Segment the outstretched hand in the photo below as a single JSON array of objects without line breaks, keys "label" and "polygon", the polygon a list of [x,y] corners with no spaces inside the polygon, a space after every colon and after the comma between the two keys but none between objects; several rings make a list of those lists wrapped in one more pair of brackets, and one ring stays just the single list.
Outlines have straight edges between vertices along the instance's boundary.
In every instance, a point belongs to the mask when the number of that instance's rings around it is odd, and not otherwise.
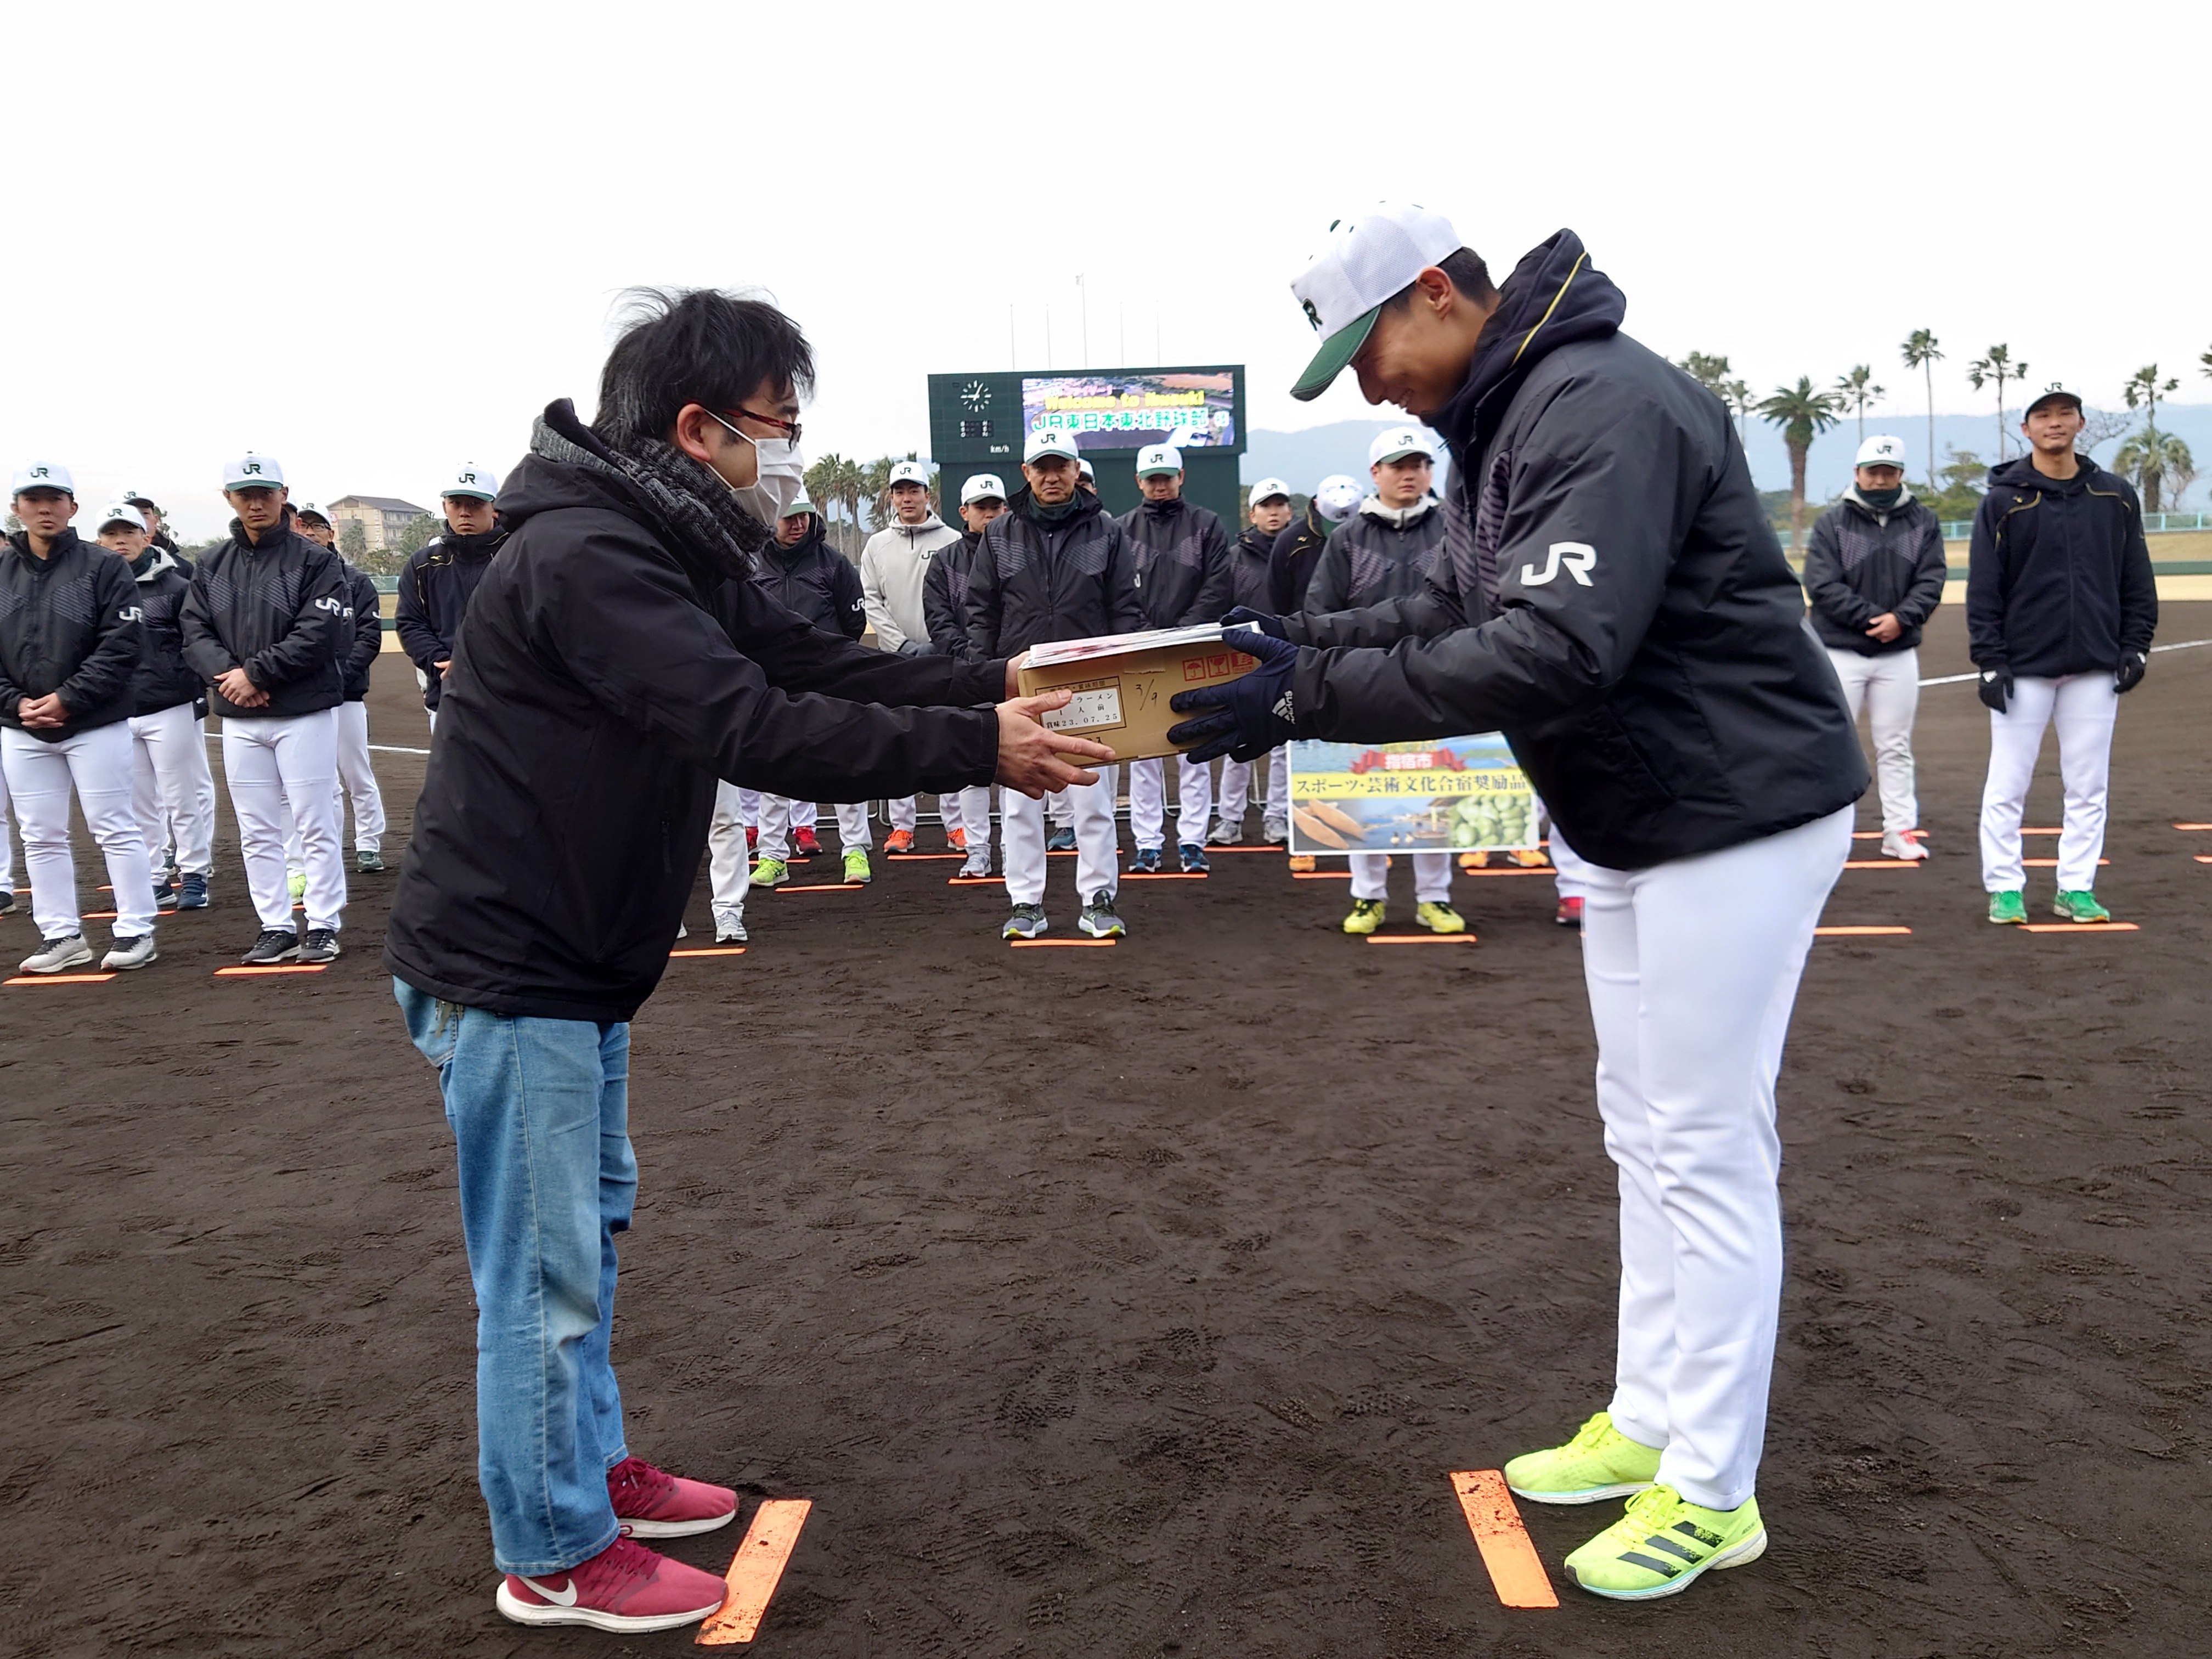
[{"label": "outstretched hand", "polygon": [[1180,746],[1190,744],[1187,758],[1200,764],[1224,756],[1248,764],[1295,737],[1292,705],[1292,687],[1301,648],[1272,634],[1248,629],[1225,642],[1258,659],[1258,665],[1233,682],[1178,693],[1169,703],[1173,713],[1200,714],[1169,729],[1168,738]]},{"label": "outstretched hand", "polygon": [[1100,763],[1114,761],[1115,750],[1097,742],[1051,731],[1042,723],[1045,714],[1066,706],[1073,694],[1064,687],[1028,697],[1012,698],[998,705],[999,738],[996,782],[1034,799],[1069,787],[1093,785],[1098,775],[1072,763],[1070,758]]},{"label": "outstretched hand", "polygon": [[1233,609],[1221,619],[1221,626],[1225,629],[1248,624],[1275,640],[1287,641],[1287,633],[1282,619],[1277,616],[1241,605]]}]

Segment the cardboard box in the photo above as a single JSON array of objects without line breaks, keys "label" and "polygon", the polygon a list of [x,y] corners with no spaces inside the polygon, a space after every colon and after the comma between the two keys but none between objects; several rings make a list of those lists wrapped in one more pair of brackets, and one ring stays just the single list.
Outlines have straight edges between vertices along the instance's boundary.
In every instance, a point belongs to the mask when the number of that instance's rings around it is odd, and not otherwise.
[{"label": "cardboard box", "polygon": [[1235,648],[1220,627],[1212,625],[1056,642],[1033,647],[1018,671],[1018,688],[1024,696],[1065,687],[1074,693],[1067,706],[1044,716],[1047,726],[1112,747],[1118,761],[1170,756],[1180,751],[1166,737],[1168,728],[1194,716],[1173,713],[1169,699],[1182,690],[1232,682],[1257,665],[1255,659]]}]

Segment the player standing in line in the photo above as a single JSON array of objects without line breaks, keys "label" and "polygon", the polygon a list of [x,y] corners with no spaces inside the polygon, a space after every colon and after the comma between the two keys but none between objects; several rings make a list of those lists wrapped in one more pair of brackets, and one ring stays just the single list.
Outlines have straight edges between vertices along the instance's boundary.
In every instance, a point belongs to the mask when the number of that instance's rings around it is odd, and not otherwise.
[{"label": "player standing in line", "polygon": [[1919,687],[1917,647],[1923,625],[1942,599],[1947,570],[1940,525],[1933,510],[1915,498],[1905,483],[1906,448],[1896,436],[1879,435],[1864,440],[1856,454],[1854,486],[1813,526],[1803,574],[1814,625],[1838,675],[1855,724],[1863,707],[1869,711],[1883,819],[1881,853],[1890,858],[1916,861],[1929,855],[1919,829],[1911,737]]},{"label": "player standing in line", "polygon": [[[1304,610],[1305,592],[1328,537],[1357,510],[1365,491],[1350,475],[1334,474],[1322,478],[1316,486],[1303,516],[1279,534],[1271,557],[1268,609],[1282,615]],[[1293,854],[1287,862],[1293,873],[1312,872],[1317,860],[1310,854]]]},{"label": "player standing in line", "polygon": [[[1247,497],[1248,524],[1231,548],[1231,603],[1258,612],[1271,609],[1271,563],[1273,544],[1294,517],[1288,487],[1281,479],[1267,477],[1253,485]],[[1241,845],[1250,794],[1251,764],[1230,760],[1223,762],[1217,819],[1207,838],[1212,845]],[[1288,834],[1287,750],[1279,749],[1269,754],[1266,798],[1262,815],[1261,844],[1272,845],[1285,841]]]},{"label": "player standing in line", "polygon": [[22,527],[0,544],[0,769],[18,816],[40,947],[20,964],[24,974],[51,975],[91,964],[94,952],[83,938],[69,828],[72,788],[88,829],[102,849],[116,909],[112,949],[100,960],[103,970],[134,970],[156,960],[155,894],[147,850],[134,807],[130,720],[142,650],[141,612],[135,583],[124,563],[81,538],[69,526],[78,508],[69,470],[51,463],[33,463],[14,475],[11,506]]},{"label": "player standing in line", "polygon": [[[1153,445],[1139,451],[1135,474],[1143,501],[1119,520],[1133,555],[1139,600],[1148,629],[1216,623],[1231,607],[1232,582],[1227,533],[1216,514],[1182,500],[1183,471],[1181,453],[1171,445]],[[1158,873],[1162,867],[1165,824],[1165,762],[1160,757],[1129,763],[1130,819],[1137,848],[1131,873]],[[1180,868],[1186,873],[1204,873],[1208,868],[1204,846],[1213,800],[1211,768],[1180,753],[1176,759],[1178,793],[1176,823]]]},{"label": "player standing in line", "polygon": [[341,786],[341,832],[343,829],[343,803],[349,799],[355,819],[356,870],[367,874],[386,869],[380,850],[387,823],[371,757],[366,700],[373,670],[382,648],[383,628],[380,596],[373,579],[338,553],[337,529],[326,511],[315,504],[305,504],[295,510],[295,526],[303,534],[338,556],[346,578],[354,630],[352,644],[343,667],[343,700],[338,707],[337,765]]},{"label": "player standing in line", "polygon": [[1501,730],[1571,845],[1588,860],[1583,956],[1598,1044],[1597,1097],[1621,1191],[1620,1337],[1613,1398],[1567,1444],[1509,1462],[1508,1485],[1533,1501],[1577,1504],[1634,1492],[1623,1517],[1567,1558],[1567,1570],[1592,1593],[1634,1601],[1675,1594],[1711,1568],[1742,1565],[1766,1547],[1754,1486],[1765,1420],[1783,1270],[1774,1088],[1796,988],[1820,911],[1844,861],[1866,767],[1831,667],[1804,621],[1803,594],[1770,527],[1726,408],[1679,370],[1619,331],[1626,300],[1567,230],[1528,253],[1500,290],[1440,214],[1387,205],[1336,224],[1328,248],[1292,285],[1324,343],[1293,395],[1313,398],[1349,362],[1369,402],[1395,404],[1439,432],[1451,449],[1444,547],[1424,592],[1361,611],[1261,619],[1258,667],[1237,681],[1176,695],[1177,710],[1218,709],[1170,735],[1255,755],[1293,735],[1361,743]]},{"label": "player standing in line", "polygon": [[[1036,644],[1138,631],[1144,625],[1135,586],[1133,555],[1121,526],[1092,495],[1079,489],[1076,442],[1066,432],[1030,432],[1024,444],[1024,487],[985,528],[969,569],[965,617],[971,654],[981,659],[1012,659]],[[1118,883],[1112,768],[1099,767],[1096,781],[1073,787],[1080,931],[1092,937],[1118,936],[1127,932],[1115,904]],[[1038,937],[1049,925],[1042,905],[1048,870],[1042,801],[1001,789],[1001,862],[1012,911],[1001,931],[1006,939]]]},{"label": "player standing in line", "polygon": [[[1435,461],[1429,441],[1417,428],[1404,427],[1381,433],[1370,445],[1370,474],[1376,491],[1329,537],[1310,580],[1303,608],[1314,615],[1364,609],[1394,599],[1413,599],[1421,592],[1444,541],[1445,525],[1431,490]],[[1455,857],[1449,852],[1413,853],[1417,921],[1437,934],[1463,933],[1467,924],[1449,902]],[[1354,853],[1350,858],[1353,907],[1342,923],[1343,932],[1357,935],[1373,934],[1385,920],[1389,855]]]},{"label": "player standing in line", "polygon": [[[970,476],[962,486],[959,511],[964,528],[960,540],[939,551],[925,578],[924,605],[931,640],[937,652],[963,659],[974,660],[964,625],[965,600],[975,551],[988,523],[1006,511],[1005,486],[995,474]],[[988,787],[970,787],[953,797],[965,856],[959,874],[969,878],[988,876],[991,869],[992,822]]]},{"label": "player standing in line", "polygon": [[[339,556],[295,531],[280,465],[250,453],[224,468],[223,491],[235,514],[228,537],[209,551],[194,574],[181,617],[185,659],[212,688],[211,711],[222,717],[224,768],[260,934],[242,960],[251,965],[329,963],[340,954],[337,934],[347,896],[338,823],[337,708],[343,699],[343,662],[352,639],[348,586]],[[283,851],[283,813],[287,808],[299,830],[304,866],[305,936],[295,927]]]},{"label": "player standing in line", "polygon": [[1968,641],[1990,717],[1991,748],[1980,817],[1980,847],[1991,923],[2026,921],[2021,817],[2046,726],[2056,725],[2065,801],[2053,913],[2072,922],[2106,922],[2112,915],[2093,894],[2106,823],[2110,749],[2118,696],[2143,678],[2159,614],[2154,580],[2135,489],[2074,447],[2085,422],[2080,398],[2055,384],[2033,401],[2021,422],[2030,453],[1993,471],[1972,527],[1967,598]]},{"label": "player standing in line", "polygon": [[143,491],[127,490],[121,493],[119,499],[138,510],[143,517],[151,546],[169,556],[188,579],[194,567],[191,561],[185,556],[165,527],[161,508]]},{"label": "player standing in line", "polygon": [[449,663],[470,599],[507,537],[493,507],[500,480],[492,471],[471,463],[460,466],[441,496],[445,531],[407,558],[398,578],[394,625],[403,647],[416,668],[432,733],[435,732],[443,674]]},{"label": "player standing in line", "polygon": [[[944,524],[932,505],[928,464],[908,459],[892,466],[889,487],[894,522],[869,538],[860,554],[860,574],[868,623],[874,628],[878,648],[907,655],[923,654],[933,650],[923,600],[924,584],[930,564],[939,551],[959,539],[959,533]],[[887,855],[912,852],[917,801],[911,796],[888,802],[890,827],[884,845]],[[955,824],[946,823],[949,844],[962,851]]]},{"label": "player standing in line", "polygon": [[[1050,830],[1047,843],[1048,854],[1067,854],[1078,850],[1073,820],[1075,807],[1073,798],[1063,791],[1048,795],[1044,805]],[[1095,465],[1088,459],[1079,459],[1078,489],[1095,500],[1098,498]],[[1117,795],[1119,773],[1115,769]]]},{"label": "player standing in line", "polygon": [[181,611],[190,583],[173,556],[149,544],[143,516],[133,505],[122,501],[104,512],[95,532],[100,545],[123,560],[134,580],[141,616],[142,653],[132,682],[132,712],[127,723],[132,749],[133,804],[152,869],[159,865],[163,849],[173,848],[178,878],[174,884],[157,875],[155,896],[157,908],[202,908],[207,906],[214,823],[212,779],[199,724],[206,706],[205,688],[182,655]]}]

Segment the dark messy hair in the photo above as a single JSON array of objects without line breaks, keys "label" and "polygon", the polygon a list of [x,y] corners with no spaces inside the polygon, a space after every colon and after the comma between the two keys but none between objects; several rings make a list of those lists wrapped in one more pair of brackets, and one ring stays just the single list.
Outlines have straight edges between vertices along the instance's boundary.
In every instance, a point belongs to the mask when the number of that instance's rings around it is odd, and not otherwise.
[{"label": "dark messy hair", "polygon": [[623,330],[604,366],[593,429],[613,447],[622,450],[639,439],[665,439],[682,407],[691,403],[726,412],[752,396],[763,384],[810,393],[815,375],[811,349],[798,325],[767,300],[718,290],[638,288],[623,295]]},{"label": "dark messy hair", "polygon": [[[1450,279],[1455,289],[1478,302],[1486,302],[1496,294],[1485,260],[1472,250],[1462,246],[1436,263],[1437,267]],[[1399,310],[1409,306],[1414,285],[1409,283],[1385,302],[1384,309]]]}]

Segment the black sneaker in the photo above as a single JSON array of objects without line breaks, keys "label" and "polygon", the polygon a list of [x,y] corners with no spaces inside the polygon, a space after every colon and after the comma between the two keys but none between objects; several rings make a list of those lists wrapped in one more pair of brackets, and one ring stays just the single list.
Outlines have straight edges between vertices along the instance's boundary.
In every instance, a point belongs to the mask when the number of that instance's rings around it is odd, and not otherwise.
[{"label": "black sneaker", "polygon": [[301,943],[296,932],[281,929],[267,929],[261,933],[255,945],[241,959],[242,964],[252,966],[273,965],[291,960],[299,955]]},{"label": "black sneaker", "polygon": [[1182,843],[1178,848],[1182,871],[1185,873],[1206,874],[1210,868],[1203,845],[1200,843]]},{"label": "black sneaker", "polygon": [[1101,890],[1080,913],[1078,926],[1084,933],[1095,938],[1121,937],[1126,934],[1126,927],[1115,908],[1115,895],[1109,892]]},{"label": "black sneaker", "polygon": [[179,896],[179,889],[172,883],[166,880],[156,884],[152,890],[156,910],[173,910],[177,908]]},{"label": "black sneaker", "polygon": [[11,890],[0,890],[0,916],[12,913],[16,907],[17,901],[15,894]]},{"label": "black sneaker", "polygon": [[182,909],[203,909],[209,907],[209,875],[205,872],[186,872],[181,878],[178,908]]},{"label": "black sneaker", "polygon": [[387,868],[379,851],[362,850],[356,853],[356,866],[359,872],[381,872]]},{"label": "black sneaker", "polygon": [[297,958],[302,963],[325,963],[336,960],[341,954],[337,936],[333,929],[311,929],[307,932],[297,950]]}]

